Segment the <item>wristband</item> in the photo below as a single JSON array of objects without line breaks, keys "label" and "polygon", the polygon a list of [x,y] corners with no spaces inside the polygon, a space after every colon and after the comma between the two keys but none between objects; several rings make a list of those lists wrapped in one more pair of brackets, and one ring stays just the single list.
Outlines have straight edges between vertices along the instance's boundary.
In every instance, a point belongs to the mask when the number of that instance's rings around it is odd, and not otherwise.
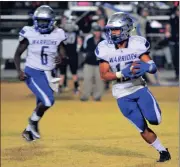
[{"label": "wristband", "polygon": [[151,60],[147,62],[150,66],[149,67],[148,72],[153,73],[157,71],[157,68],[153,60]]},{"label": "wristband", "polygon": [[123,77],[123,75],[121,71],[115,73],[117,78],[119,79]]}]

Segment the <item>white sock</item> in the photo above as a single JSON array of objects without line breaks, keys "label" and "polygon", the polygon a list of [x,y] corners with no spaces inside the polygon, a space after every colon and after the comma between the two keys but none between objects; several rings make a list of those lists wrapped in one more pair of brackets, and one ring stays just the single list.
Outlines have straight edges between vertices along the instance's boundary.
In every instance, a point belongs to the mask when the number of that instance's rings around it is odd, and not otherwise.
[{"label": "white sock", "polygon": [[28,123],[28,126],[26,128],[27,131],[30,131],[30,125]]},{"label": "white sock", "polygon": [[41,117],[37,116],[37,115],[36,111],[34,111],[31,116],[31,120],[34,121],[39,121]]},{"label": "white sock", "polygon": [[151,144],[150,145],[154,147],[157,151],[161,152],[162,151],[167,151],[165,147],[163,146],[158,138],[156,138],[156,140]]}]

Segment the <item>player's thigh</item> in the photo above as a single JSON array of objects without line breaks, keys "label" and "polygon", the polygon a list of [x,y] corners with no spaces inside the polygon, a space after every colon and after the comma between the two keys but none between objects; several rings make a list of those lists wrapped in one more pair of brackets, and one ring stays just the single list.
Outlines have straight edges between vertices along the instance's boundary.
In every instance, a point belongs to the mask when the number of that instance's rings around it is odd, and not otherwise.
[{"label": "player's thigh", "polygon": [[53,91],[50,87],[47,81],[45,80],[47,79],[39,78],[35,78],[31,77],[29,82],[30,82],[28,86],[29,86],[29,87],[38,99],[42,101],[45,106],[52,106],[54,103],[54,98]]},{"label": "player's thigh", "polygon": [[142,132],[146,129],[147,125],[145,120],[138,106],[136,101],[130,99],[125,96],[126,97],[119,98],[117,101],[119,107],[123,115],[140,131],[138,132]]},{"label": "player's thigh", "polygon": [[138,103],[139,107],[141,110],[144,116],[149,122],[150,123],[156,125],[158,125],[161,121],[161,111],[158,104],[156,100],[152,94],[147,87],[144,88],[138,91],[139,95]]},{"label": "player's thigh", "polygon": [[[41,71],[37,71],[35,69],[33,73],[31,72],[26,73],[27,75],[26,83],[29,88],[35,95],[37,99],[41,100],[45,106],[52,106],[54,102],[54,98],[53,91],[49,85],[49,84],[46,77],[45,73]],[[31,71],[33,71],[32,69]]]},{"label": "player's thigh", "polygon": [[77,74],[78,66],[78,57],[73,57],[75,58],[71,58],[69,59],[69,63],[70,69],[72,74],[75,75]]}]

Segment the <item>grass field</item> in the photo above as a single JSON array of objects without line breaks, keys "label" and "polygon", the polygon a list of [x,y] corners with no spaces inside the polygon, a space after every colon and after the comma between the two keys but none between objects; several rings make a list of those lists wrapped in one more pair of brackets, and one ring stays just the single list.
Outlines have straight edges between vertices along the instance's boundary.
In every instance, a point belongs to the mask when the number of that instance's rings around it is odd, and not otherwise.
[{"label": "grass field", "polygon": [[59,96],[55,104],[45,115],[40,124],[41,134],[42,138],[36,142],[28,143],[21,138],[21,133],[27,124],[27,119],[31,114],[35,106],[35,100],[26,86],[22,83],[1,83],[1,163],[2,167],[177,167],[179,159],[178,154],[179,145],[178,140],[179,127],[178,88],[154,87],[150,88],[153,93],[159,102],[160,106],[162,110],[163,118],[162,122],[160,126],[151,126],[158,135],[164,145],[169,148],[172,155],[172,160],[168,162],[161,164],[155,162],[159,155],[154,149],[143,141],[135,127],[130,124],[122,115],[119,111],[116,102],[111,95],[111,91],[105,94],[101,102],[95,102],[90,100],[89,102],[79,102],[78,97],[74,97],[70,91]]}]

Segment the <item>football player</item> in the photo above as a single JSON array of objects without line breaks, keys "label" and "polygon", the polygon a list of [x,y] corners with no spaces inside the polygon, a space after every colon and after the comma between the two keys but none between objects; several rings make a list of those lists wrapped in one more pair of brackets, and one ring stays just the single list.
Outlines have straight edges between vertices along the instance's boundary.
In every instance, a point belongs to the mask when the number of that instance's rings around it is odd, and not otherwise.
[{"label": "football player", "polygon": [[[159,125],[161,121],[161,111],[158,104],[156,100],[148,88],[145,82],[141,76],[147,72],[152,74],[156,73],[157,69],[154,61],[150,58],[149,53],[150,44],[144,37],[138,36],[131,36],[130,34],[133,29],[133,20],[128,16],[130,15],[120,12],[119,12],[112,15],[105,26],[107,39],[99,43],[95,51],[96,56],[99,58],[99,66],[101,78],[106,81],[113,81],[112,94],[117,100],[118,105],[123,115],[139,130],[140,134],[145,141],[156,149],[160,153],[160,157],[158,162],[163,162],[171,159],[168,149],[163,146],[160,141],[156,134],[148,127],[146,120],[153,125]],[[132,65],[133,62],[134,68]]]},{"label": "football player", "polygon": [[65,61],[68,63],[61,64],[59,67],[61,76],[60,74],[60,78],[61,77],[59,88],[60,93],[62,90],[62,86],[65,80],[67,83],[67,67],[69,63],[70,70],[72,75],[72,78],[74,82],[74,94],[79,94],[79,85],[77,72],[78,68],[78,56],[77,49],[78,31],[79,29],[74,20],[70,16],[69,18],[64,16],[63,23],[62,22],[62,27],[65,32],[67,36],[67,40],[64,41],[65,47],[66,55],[68,59],[68,60]]},{"label": "football player", "polygon": [[[40,132],[39,134],[38,124],[40,120],[43,116],[46,110],[50,108],[54,103],[54,99],[53,92],[58,90],[58,83],[60,79],[52,77],[52,72],[57,64],[61,63],[62,58],[65,52],[62,43],[66,38],[65,33],[62,29],[55,27],[55,15],[53,10],[50,6],[43,5],[36,9],[33,16],[33,20],[34,24],[32,27],[28,26],[23,27],[19,34],[19,44],[15,53],[14,60],[20,81],[25,81],[29,89],[33,92],[36,97],[37,104],[32,114],[29,119],[29,123],[21,135],[28,141],[32,141],[40,138]],[[22,54],[27,48],[27,54],[25,66],[24,72],[20,67],[20,58]]]}]

